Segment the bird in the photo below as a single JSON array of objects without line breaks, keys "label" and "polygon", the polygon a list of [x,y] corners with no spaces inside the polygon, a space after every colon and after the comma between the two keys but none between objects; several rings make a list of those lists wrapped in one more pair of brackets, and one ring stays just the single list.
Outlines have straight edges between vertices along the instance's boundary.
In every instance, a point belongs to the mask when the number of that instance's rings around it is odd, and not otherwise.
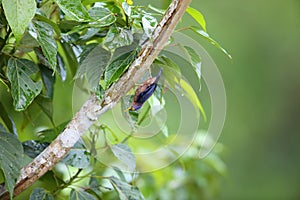
[{"label": "bird", "polygon": [[160,70],[157,75],[156,77],[152,77],[143,82],[136,90],[135,93],[133,100],[130,107],[126,110],[136,111],[140,109],[143,105],[150,97],[154,92],[156,88],[162,72],[162,68],[160,68]]}]

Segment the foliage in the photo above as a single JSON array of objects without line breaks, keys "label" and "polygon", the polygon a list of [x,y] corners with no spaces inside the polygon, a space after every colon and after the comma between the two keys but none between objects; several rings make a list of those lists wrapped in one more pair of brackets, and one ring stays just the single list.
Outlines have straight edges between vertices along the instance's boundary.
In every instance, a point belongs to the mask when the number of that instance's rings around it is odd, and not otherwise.
[{"label": "foliage", "polygon": [[[55,98],[60,98],[54,95],[57,82],[63,82],[67,80],[73,84],[79,80],[86,80],[87,85],[85,89],[98,95],[100,101],[104,91],[122,76],[136,57],[143,43],[149,39],[163,10],[150,6],[145,7],[134,5],[132,1],[103,1],[57,0],[53,1],[47,0],[38,1],[30,0],[2,0],[0,14],[0,75],[1,85],[6,88],[13,103],[0,103],[1,112],[0,117],[1,132],[0,139],[1,146],[0,166],[4,175],[3,180],[11,195],[22,165],[25,161],[38,155],[60,132],[64,127],[69,119],[55,123],[53,107]],[[166,101],[163,95],[165,89],[170,88],[174,90],[180,87],[183,95],[187,96],[191,103],[206,117],[203,107],[192,86],[182,78],[181,68],[170,58],[162,54],[156,59],[155,64],[163,68],[166,81],[158,87],[153,96],[140,112],[131,111],[122,113],[130,127],[127,137],[120,137],[120,133],[106,124],[97,124],[90,130],[90,134],[76,144],[69,153],[53,170],[50,174],[56,183],[56,187],[50,191],[40,188],[35,188],[30,195],[30,199],[51,199],[67,196],[71,199],[99,199],[107,197],[115,198],[117,194],[120,199],[145,199],[137,185],[141,180],[141,176],[136,175],[137,161],[133,152],[128,142],[137,131],[138,127],[152,117],[162,126],[161,132],[167,140],[169,136],[169,127],[162,123],[162,118],[157,114],[165,108]],[[206,23],[201,13],[190,7],[187,11],[194,18],[202,28],[190,27],[194,31],[206,39],[229,56],[227,52],[206,33]],[[37,111],[49,120],[50,124],[42,120],[38,121],[38,129],[34,129],[35,133],[29,137],[29,141],[23,142],[24,152],[20,142],[12,133],[21,136],[26,126],[31,123]],[[192,67],[200,82],[201,74],[201,56],[192,49],[181,44]],[[120,169],[113,165],[112,169],[104,165],[98,157],[105,157],[105,153],[114,160],[110,163],[119,162],[124,168]],[[16,111],[23,113],[24,117],[23,123],[16,120],[17,126],[10,114]],[[122,98],[122,110],[128,108],[132,95]],[[198,174],[200,178],[206,181],[212,177],[205,177],[206,174]],[[145,186],[141,189],[146,192],[152,189]],[[208,174],[213,174],[218,170],[214,168]],[[208,164],[197,161],[205,168]],[[159,197],[159,188],[155,188]],[[129,173],[122,172],[125,168]],[[168,177],[172,179],[177,177]]]}]

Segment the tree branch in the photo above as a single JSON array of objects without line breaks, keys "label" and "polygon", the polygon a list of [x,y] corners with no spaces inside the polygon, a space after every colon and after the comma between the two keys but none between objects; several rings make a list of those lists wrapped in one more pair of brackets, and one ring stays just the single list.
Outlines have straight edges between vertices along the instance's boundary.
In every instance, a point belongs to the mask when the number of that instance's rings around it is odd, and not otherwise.
[{"label": "tree branch", "polygon": [[[58,162],[68,153],[70,149],[98,118],[107,111],[115,106],[119,101],[135,84],[143,75],[145,71],[149,69],[151,64],[162,49],[172,33],[180,19],[184,13],[191,0],[173,0],[168,9],[154,31],[151,40],[150,40],[144,44],[138,56],[131,65],[126,73],[105,92],[102,102],[98,101],[96,97],[93,95],[88,99],[59,136],[39,155],[34,160],[21,170],[21,174],[14,190],[14,195],[18,195],[36,181],[48,171],[52,169],[55,165]],[[7,191],[0,195],[0,199],[10,199]]]}]

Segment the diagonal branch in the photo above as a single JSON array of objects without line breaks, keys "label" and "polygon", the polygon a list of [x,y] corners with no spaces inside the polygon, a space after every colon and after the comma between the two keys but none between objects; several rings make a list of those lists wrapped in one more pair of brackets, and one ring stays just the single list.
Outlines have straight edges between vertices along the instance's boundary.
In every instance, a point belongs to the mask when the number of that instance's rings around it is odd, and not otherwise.
[{"label": "diagonal branch", "polygon": [[[149,69],[151,64],[159,53],[163,48],[189,4],[192,0],[173,0],[168,9],[154,31],[151,40],[150,40],[144,44],[138,56],[131,65],[126,73],[105,92],[102,102],[98,101],[96,97],[93,95],[88,99],[59,136],[39,155],[34,160],[21,170],[21,174],[14,190],[14,195],[18,195],[36,181],[48,171],[52,169],[55,165],[58,162],[68,153],[70,149],[98,118],[107,111],[115,106],[119,101],[134,85],[141,78],[145,71]],[[0,199],[10,199],[7,191],[0,195]]]}]

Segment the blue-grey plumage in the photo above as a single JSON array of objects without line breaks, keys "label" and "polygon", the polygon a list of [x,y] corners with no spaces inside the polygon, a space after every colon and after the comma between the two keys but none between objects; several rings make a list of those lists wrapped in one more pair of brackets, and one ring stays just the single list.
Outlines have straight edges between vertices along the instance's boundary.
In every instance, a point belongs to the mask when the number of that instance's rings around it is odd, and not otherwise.
[{"label": "blue-grey plumage", "polygon": [[142,106],[150,97],[154,92],[157,86],[157,84],[161,75],[162,71],[162,68],[160,68],[160,70],[157,75],[158,76],[150,78],[144,82],[136,89],[133,101],[129,109],[130,110],[139,110]]}]

